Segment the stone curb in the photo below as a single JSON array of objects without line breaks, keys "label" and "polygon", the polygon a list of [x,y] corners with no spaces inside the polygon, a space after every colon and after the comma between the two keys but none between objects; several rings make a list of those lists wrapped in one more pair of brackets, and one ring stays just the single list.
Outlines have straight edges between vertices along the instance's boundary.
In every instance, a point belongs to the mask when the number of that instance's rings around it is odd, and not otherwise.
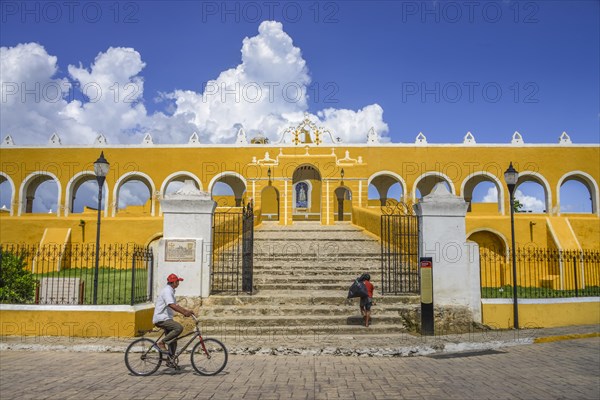
[{"label": "stone curb", "polygon": [[595,333],[574,334],[558,335],[554,336],[542,337],[534,339],[533,343],[546,343],[559,341],[568,340],[582,339],[587,338],[600,337],[600,332],[593,332]]},{"label": "stone curb", "polygon": [[[395,347],[376,347],[352,348],[331,346],[327,347],[288,347],[284,346],[272,347],[232,347],[228,348],[230,355],[287,356],[336,356],[359,357],[405,357],[426,356],[439,353],[456,353],[472,351],[492,350],[520,345],[532,344],[536,341],[532,338],[503,341],[479,342],[439,343],[432,345],[419,345]],[[127,346],[123,345],[83,345],[79,344],[70,346],[66,345],[20,344],[0,343],[0,351],[38,351],[73,352],[120,353],[124,353]]]}]

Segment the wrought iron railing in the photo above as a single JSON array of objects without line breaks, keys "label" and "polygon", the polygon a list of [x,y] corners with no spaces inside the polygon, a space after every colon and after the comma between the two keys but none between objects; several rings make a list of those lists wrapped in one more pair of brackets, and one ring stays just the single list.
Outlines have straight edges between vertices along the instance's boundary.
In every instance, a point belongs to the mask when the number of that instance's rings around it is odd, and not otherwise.
[{"label": "wrought iron railing", "polygon": [[382,294],[415,294],[420,292],[420,280],[418,267],[419,263],[419,232],[418,219],[412,210],[412,206],[399,202],[389,202],[386,206],[381,208],[381,258]]},{"label": "wrought iron railing", "polygon": [[251,203],[239,209],[233,209],[226,212],[215,212],[213,218],[213,253],[211,275],[211,293],[237,293],[244,292],[251,293],[253,286],[253,240],[254,218],[252,205]]},{"label": "wrought iron railing", "polygon": [[[135,304],[152,301],[152,275],[153,255],[151,249],[135,244],[109,244],[100,246],[97,285],[94,284],[96,273],[95,259],[96,249],[94,244],[48,244],[42,245],[10,244],[1,244],[0,249],[0,259],[2,279],[0,285],[4,290],[0,291],[0,302],[5,303],[40,304],[78,304],[93,305],[94,289],[97,293],[97,305]],[[14,282],[17,278],[8,271],[10,258],[14,262],[15,256],[27,271],[23,279],[33,280],[32,293],[24,293],[24,296],[13,296],[7,288],[19,286],[19,282]]]},{"label": "wrought iron railing", "polygon": [[[600,296],[600,250],[564,250],[541,248],[517,248],[516,257],[517,298],[554,298],[596,296]],[[481,247],[480,252],[481,290],[482,298],[513,298],[513,272],[512,257],[510,251]]]}]

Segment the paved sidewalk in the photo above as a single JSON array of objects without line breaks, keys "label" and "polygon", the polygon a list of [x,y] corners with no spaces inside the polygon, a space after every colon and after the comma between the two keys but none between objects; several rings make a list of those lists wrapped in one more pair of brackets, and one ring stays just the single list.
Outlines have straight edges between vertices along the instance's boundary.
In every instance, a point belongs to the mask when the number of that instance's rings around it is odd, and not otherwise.
[{"label": "paved sidewalk", "polygon": [[[242,328],[232,331],[220,331],[204,332],[204,337],[214,337],[224,342],[232,355],[313,355],[394,357],[427,355],[435,353],[448,353],[471,350],[499,349],[512,346],[564,339],[600,336],[600,325],[586,325],[569,327],[536,329],[478,331],[462,334],[427,336],[420,336],[406,333],[377,335],[332,335],[315,333],[310,335],[299,335],[290,331],[274,332],[270,331],[260,332],[260,328]],[[135,338],[94,338],[60,337],[0,336],[0,351],[13,350],[46,351],[98,352],[113,352],[122,353]],[[150,333],[147,337],[156,337],[158,333]]]},{"label": "paved sidewalk", "polygon": [[508,347],[501,350],[455,354],[439,354],[421,357],[338,357],[330,356],[308,357],[282,356],[231,356],[224,372],[212,377],[199,376],[192,368],[188,356],[180,359],[183,370],[178,372],[163,367],[150,377],[132,376],[125,367],[122,353],[100,353],[0,351],[0,399],[44,399],[67,400],[96,399],[171,399],[176,400],[199,399],[234,400],[277,399],[397,400],[401,399],[480,400],[505,400],[600,399],[600,337]]}]

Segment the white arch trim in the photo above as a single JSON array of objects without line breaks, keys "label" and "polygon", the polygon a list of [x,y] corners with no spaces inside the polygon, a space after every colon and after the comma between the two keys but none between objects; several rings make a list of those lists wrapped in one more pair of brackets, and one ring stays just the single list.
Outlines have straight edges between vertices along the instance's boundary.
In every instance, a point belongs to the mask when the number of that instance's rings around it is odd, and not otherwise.
[{"label": "white arch trim", "polygon": [[582,171],[572,171],[565,174],[559,179],[556,190],[557,196],[557,207],[558,205],[557,215],[560,215],[560,189],[565,180],[570,177],[579,175],[585,178],[592,187],[592,191],[590,194],[592,198],[592,212],[600,217],[600,203],[599,205],[600,197],[600,193],[599,188],[597,183],[591,175]]},{"label": "white arch trim", "polygon": [[196,175],[191,172],[187,171],[179,171],[171,174],[165,178],[161,185],[160,190],[160,195],[164,195],[166,189],[171,180],[175,177],[180,176],[184,176],[188,177],[192,179],[197,183],[199,188],[202,192],[203,186],[201,181],[200,180]]},{"label": "white arch trim", "polygon": [[367,190],[373,179],[374,179],[379,176],[386,175],[392,176],[394,178],[399,182],[402,188],[402,195],[403,197],[407,196],[407,186],[405,180],[398,174],[391,171],[385,170],[384,171],[380,171],[373,174],[368,178],[367,185]]},{"label": "white arch trim", "polygon": [[117,212],[119,199],[118,194],[120,188],[123,183],[127,181],[131,177],[142,177],[147,180],[151,187],[150,199],[151,201],[151,216],[155,216],[155,198],[156,188],[154,183],[150,176],[142,172],[136,171],[131,171],[121,176],[117,181],[113,190],[113,197],[114,203],[112,209],[112,217],[115,217]]},{"label": "white arch trim", "polygon": [[[198,177],[194,174],[188,171],[179,171],[171,174],[164,179],[161,185],[159,193],[160,193],[160,196],[164,196],[166,188],[172,179],[177,176],[185,176],[190,178],[196,182],[200,190],[202,191],[203,187],[202,183]],[[159,203],[159,215],[162,215],[162,207]]]},{"label": "white arch trim", "polygon": [[498,236],[504,243],[506,256],[508,257],[510,248],[509,243],[507,239],[503,234],[496,230],[491,228],[477,228],[467,233],[466,237],[469,238],[472,234],[480,232],[489,232],[494,234]]},{"label": "white arch trim", "polygon": [[14,212],[14,208],[13,205],[15,200],[16,192],[15,186],[13,181],[10,177],[10,176],[3,172],[0,172],[1,177],[2,176],[8,181],[11,188],[11,195],[9,207],[10,216],[13,216]]},{"label": "white arch trim", "polygon": [[19,192],[19,197],[18,216],[21,216],[25,209],[27,200],[24,192],[30,180],[34,179],[39,176],[42,175],[51,177],[57,184],[58,189],[57,200],[57,207],[56,214],[59,218],[60,214],[60,210],[62,206],[61,200],[62,190],[62,186],[59,179],[53,174],[49,172],[45,171],[35,171],[27,176],[23,181],[20,187]]},{"label": "white arch trim", "polygon": [[[66,200],[65,211],[64,215],[67,216],[69,215],[71,206],[71,197],[72,188],[75,182],[79,177],[84,176],[92,176],[95,180],[97,175],[92,171],[83,171],[73,176],[68,182],[66,188]],[[103,187],[103,192],[106,193],[104,204],[104,217],[108,217],[109,200],[109,196],[108,185],[105,179]]]},{"label": "white arch trim", "polygon": [[225,171],[223,172],[218,174],[213,177],[209,183],[208,188],[208,193],[212,195],[212,191],[215,184],[215,183],[223,177],[228,176],[233,176],[241,180],[243,183],[247,192],[248,188],[247,182],[246,180],[243,176],[236,172],[232,171]]},{"label": "white arch trim", "polygon": [[504,187],[502,183],[499,178],[492,174],[486,171],[479,171],[471,174],[466,177],[462,182],[460,192],[462,197],[464,198],[465,192],[464,194],[466,184],[469,180],[477,176],[483,176],[487,177],[491,179],[495,182],[498,190],[498,203],[499,201],[501,215],[505,215],[505,206],[504,202],[505,196]]},{"label": "white arch trim", "polygon": [[[525,176],[530,176],[538,179],[542,182],[542,186],[545,190],[546,194],[546,214],[552,215],[552,197],[550,184],[544,176],[536,172],[532,171],[524,171],[519,173],[519,179]],[[516,185],[515,190],[515,194],[518,187]],[[523,184],[525,182],[521,182],[519,185]]]},{"label": "white arch trim", "polygon": [[450,187],[451,191],[452,194],[456,195],[456,190],[454,184],[450,178],[446,175],[440,172],[430,171],[432,172],[427,172],[418,177],[413,184],[412,197],[413,202],[416,202],[416,193],[418,184],[420,181],[428,176],[436,176],[442,178],[447,182]]}]

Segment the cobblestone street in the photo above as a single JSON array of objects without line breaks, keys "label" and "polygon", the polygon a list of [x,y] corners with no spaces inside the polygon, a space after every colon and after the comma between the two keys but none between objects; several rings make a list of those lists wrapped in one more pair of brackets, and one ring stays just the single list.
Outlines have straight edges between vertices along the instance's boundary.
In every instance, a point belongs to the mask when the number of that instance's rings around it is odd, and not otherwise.
[{"label": "cobblestone street", "polygon": [[479,353],[437,354],[429,357],[375,358],[366,357],[300,356],[231,356],[225,371],[214,377],[204,377],[196,374],[185,356],[180,360],[184,370],[177,373],[162,367],[153,377],[138,377],[130,375],[123,362],[123,355],[118,353],[96,353],[4,351],[0,354],[0,398],[5,399],[299,399],[547,399],[596,399],[600,397],[600,338],[591,338],[511,347]]}]

